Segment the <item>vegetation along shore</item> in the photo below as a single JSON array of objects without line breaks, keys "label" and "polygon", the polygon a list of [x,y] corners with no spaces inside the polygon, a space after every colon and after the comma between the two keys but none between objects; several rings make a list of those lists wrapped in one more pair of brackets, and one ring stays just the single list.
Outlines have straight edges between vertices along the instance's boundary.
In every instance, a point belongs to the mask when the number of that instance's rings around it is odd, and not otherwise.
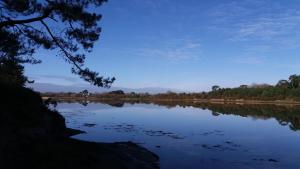
[{"label": "vegetation along shore", "polygon": [[170,92],[156,94],[142,93],[137,93],[133,92],[129,93],[125,93],[121,90],[104,93],[90,93],[86,90],[78,93],[67,92],[61,93],[42,93],[43,99],[52,98],[59,100],[87,100],[91,101],[112,100],[129,100],[136,101],[134,100],[151,101],[188,101],[192,102],[215,103],[226,103],[249,104],[300,104],[300,75],[292,75],[286,80],[281,80],[275,85],[263,84],[241,85],[235,88],[222,88],[216,85],[212,86],[212,90],[208,92],[188,93],[179,93],[168,91]]}]

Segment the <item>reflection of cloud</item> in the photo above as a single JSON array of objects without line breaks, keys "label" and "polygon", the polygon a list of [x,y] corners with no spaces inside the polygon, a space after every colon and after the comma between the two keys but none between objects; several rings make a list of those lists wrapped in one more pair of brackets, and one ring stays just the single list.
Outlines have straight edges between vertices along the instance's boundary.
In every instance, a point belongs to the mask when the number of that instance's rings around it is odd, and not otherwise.
[{"label": "reflection of cloud", "polygon": [[182,41],[171,42],[173,43],[168,43],[159,47],[153,48],[143,48],[139,50],[139,54],[140,53],[145,56],[150,57],[154,57],[165,58],[173,62],[176,62],[186,60],[197,60],[202,52],[200,43],[197,42],[185,41],[180,40]]}]

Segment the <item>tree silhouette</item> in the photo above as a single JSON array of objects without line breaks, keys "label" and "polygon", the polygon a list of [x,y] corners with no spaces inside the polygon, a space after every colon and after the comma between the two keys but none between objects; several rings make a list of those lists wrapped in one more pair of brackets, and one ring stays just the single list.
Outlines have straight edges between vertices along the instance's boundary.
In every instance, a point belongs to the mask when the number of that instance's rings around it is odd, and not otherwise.
[{"label": "tree silhouette", "polygon": [[115,78],[105,78],[96,72],[84,67],[85,59],[85,54],[91,51],[95,42],[99,39],[101,29],[98,24],[98,22],[101,18],[100,14],[90,11],[96,11],[97,7],[98,7],[108,0],[46,0],[42,1],[36,0],[2,0],[0,3],[0,52],[1,64],[6,60],[12,60],[18,64],[28,63],[35,64],[42,62],[36,59],[33,55],[39,47],[49,50],[57,50],[59,56],[72,65],[71,69],[73,73],[78,75],[83,79],[94,85],[102,87],[109,87],[114,82]]},{"label": "tree silhouette", "polygon": [[0,62],[0,82],[4,84],[9,84],[9,85],[13,84],[19,86],[24,86],[27,81],[28,83],[28,79],[24,76],[23,77],[24,68],[23,66],[19,64],[14,60],[1,59]]},{"label": "tree silhouette", "polygon": [[293,74],[295,75],[291,75],[289,78],[289,83],[291,88],[298,88],[300,84],[300,76]]},{"label": "tree silhouette", "polygon": [[281,81],[280,79],[276,85],[277,87],[288,88],[290,84],[289,83],[287,80],[282,79]]},{"label": "tree silhouette", "polygon": [[212,91],[216,91],[220,89],[220,87],[221,86],[215,85],[213,86],[212,87]]},{"label": "tree silhouette", "polygon": [[89,94],[88,90],[84,89],[86,90],[81,91],[79,94],[83,97],[88,97]]}]

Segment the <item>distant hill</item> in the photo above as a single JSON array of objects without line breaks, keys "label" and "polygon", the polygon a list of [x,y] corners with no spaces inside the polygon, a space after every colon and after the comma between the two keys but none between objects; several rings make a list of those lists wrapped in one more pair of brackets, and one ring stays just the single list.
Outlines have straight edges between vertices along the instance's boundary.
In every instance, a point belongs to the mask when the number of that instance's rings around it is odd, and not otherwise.
[{"label": "distant hill", "polygon": [[116,87],[112,87],[109,89],[108,89],[97,87],[90,85],[68,85],[70,86],[61,85],[46,83],[35,83],[31,84],[27,84],[27,87],[29,87],[39,92],[79,92],[86,89],[90,92],[96,93],[100,93],[118,90],[122,90],[126,93],[134,92],[139,93],[144,93],[146,92],[155,94],[158,93],[163,93],[168,91],[179,92],[181,92],[179,90],[167,88],[152,87],[142,88],[135,88],[137,89],[132,88]]}]

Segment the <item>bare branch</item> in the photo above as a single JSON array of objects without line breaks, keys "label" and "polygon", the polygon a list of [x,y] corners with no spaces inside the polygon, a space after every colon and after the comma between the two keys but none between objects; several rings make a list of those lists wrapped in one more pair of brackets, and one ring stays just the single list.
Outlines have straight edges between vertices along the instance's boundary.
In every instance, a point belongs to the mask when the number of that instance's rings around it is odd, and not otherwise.
[{"label": "bare branch", "polygon": [[70,56],[71,56],[63,47],[59,42],[56,37],[55,37],[46,23],[42,20],[40,22],[42,23],[51,37],[55,43],[61,50],[65,55],[69,61],[73,63],[75,67],[82,71],[81,67],[73,60],[72,60]]},{"label": "bare branch", "polygon": [[30,23],[43,20],[44,19],[48,17],[49,17],[50,14],[52,10],[46,10],[44,14],[41,16],[33,18],[21,20],[10,20],[10,19],[6,21],[0,22],[0,29],[7,26],[13,26],[19,24],[23,24]]}]

